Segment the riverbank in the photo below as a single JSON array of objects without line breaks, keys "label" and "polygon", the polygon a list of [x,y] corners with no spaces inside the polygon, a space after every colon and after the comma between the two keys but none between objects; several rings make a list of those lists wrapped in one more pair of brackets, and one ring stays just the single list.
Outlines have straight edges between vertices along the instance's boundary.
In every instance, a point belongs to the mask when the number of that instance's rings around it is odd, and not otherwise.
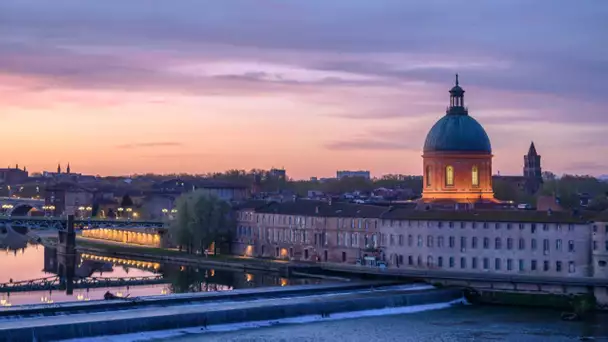
[{"label": "riverbank", "polygon": [[[290,273],[290,266],[295,266],[295,264],[288,261],[280,260],[252,258],[228,255],[211,255],[207,256],[194,254],[190,254],[173,249],[169,249],[113,243],[107,243],[100,240],[78,237],[76,245],[78,251],[96,253],[125,258],[130,258],[145,261],[167,262],[185,265],[210,267],[222,269],[254,270]],[[314,264],[299,263],[296,265],[302,268],[309,266],[313,266]],[[345,277],[328,277],[343,280],[349,280]],[[316,277],[325,277],[322,275],[312,275]]]}]

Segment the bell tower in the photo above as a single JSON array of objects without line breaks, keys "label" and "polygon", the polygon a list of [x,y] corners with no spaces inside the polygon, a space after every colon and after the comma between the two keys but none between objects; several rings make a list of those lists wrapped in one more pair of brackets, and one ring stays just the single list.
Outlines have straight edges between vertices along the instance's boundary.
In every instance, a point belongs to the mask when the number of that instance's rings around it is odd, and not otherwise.
[{"label": "bell tower", "polygon": [[524,162],[523,175],[525,178],[525,189],[527,193],[533,194],[537,192],[540,188],[543,182],[542,175],[541,160],[541,156],[537,152],[534,143],[535,142],[531,142],[528,153],[524,157]]}]

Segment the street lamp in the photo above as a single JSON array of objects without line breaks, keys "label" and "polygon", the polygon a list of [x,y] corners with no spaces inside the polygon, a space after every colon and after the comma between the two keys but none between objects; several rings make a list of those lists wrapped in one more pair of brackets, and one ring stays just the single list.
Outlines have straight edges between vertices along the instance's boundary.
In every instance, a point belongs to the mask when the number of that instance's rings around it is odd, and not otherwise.
[{"label": "street lamp", "polygon": [[13,208],[13,205],[9,204],[7,204],[3,206],[5,209],[7,217],[8,216],[10,216],[10,213]]},{"label": "street lamp", "polygon": [[9,204],[3,204],[2,207],[3,211],[5,215],[9,216],[9,212],[13,207],[13,205]]},{"label": "street lamp", "polygon": [[124,212],[124,208],[120,207],[116,210],[119,212],[118,218],[119,216],[119,219],[122,215],[123,210]]},{"label": "street lamp", "polygon": [[127,219],[130,219],[131,217],[132,208],[126,208],[127,215]]},{"label": "street lamp", "polygon": [[136,212],[133,212],[133,218],[137,219],[139,216],[140,215]]},{"label": "street lamp", "polygon": [[87,216],[90,218],[92,215],[92,208],[91,206],[87,206],[85,209],[87,212]]},{"label": "street lamp", "polygon": [[82,219],[84,216],[85,207],[84,206],[80,206],[79,208],[78,206],[79,215]]},{"label": "street lamp", "polygon": [[162,211],[164,217],[166,217],[169,211],[168,209],[164,208],[160,211]]},{"label": "street lamp", "polygon": [[43,212],[44,210],[45,217],[51,216],[52,212],[55,208],[53,205],[44,205],[43,207],[42,205]]}]

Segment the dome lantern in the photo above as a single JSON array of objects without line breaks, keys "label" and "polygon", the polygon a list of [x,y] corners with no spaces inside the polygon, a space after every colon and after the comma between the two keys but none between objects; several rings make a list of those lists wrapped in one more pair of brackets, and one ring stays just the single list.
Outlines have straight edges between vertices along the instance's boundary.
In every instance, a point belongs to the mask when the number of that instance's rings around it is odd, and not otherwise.
[{"label": "dome lantern", "polygon": [[450,106],[445,114],[450,115],[468,115],[468,111],[464,106],[464,94],[465,92],[463,88],[459,86],[459,76],[457,73],[455,76],[455,84],[449,92],[450,94]]}]

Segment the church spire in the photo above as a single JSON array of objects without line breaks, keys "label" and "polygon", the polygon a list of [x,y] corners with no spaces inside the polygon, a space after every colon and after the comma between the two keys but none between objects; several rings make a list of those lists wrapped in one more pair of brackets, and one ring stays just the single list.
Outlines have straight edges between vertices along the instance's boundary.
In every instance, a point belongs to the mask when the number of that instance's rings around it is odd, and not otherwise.
[{"label": "church spire", "polygon": [[536,156],[537,154],[537,152],[535,148],[534,142],[532,141],[530,146],[529,148],[528,155],[531,156]]},{"label": "church spire", "polygon": [[60,163],[58,163],[57,170],[57,174],[61,174],[61,167]]},{"label": "church spire", "polygon": [[449,92],[450,94],[450,105],[447,111],[447,115],[466,115],[468,114],[467,110],[464,105],[464,95],[465,91],[459,84],[459,75],[455,73],[455,84]]},{"label": "church spire", "polygon": [[71,173],[70,163],[68,162],[66,171],[68,175],[69,174]]}]

